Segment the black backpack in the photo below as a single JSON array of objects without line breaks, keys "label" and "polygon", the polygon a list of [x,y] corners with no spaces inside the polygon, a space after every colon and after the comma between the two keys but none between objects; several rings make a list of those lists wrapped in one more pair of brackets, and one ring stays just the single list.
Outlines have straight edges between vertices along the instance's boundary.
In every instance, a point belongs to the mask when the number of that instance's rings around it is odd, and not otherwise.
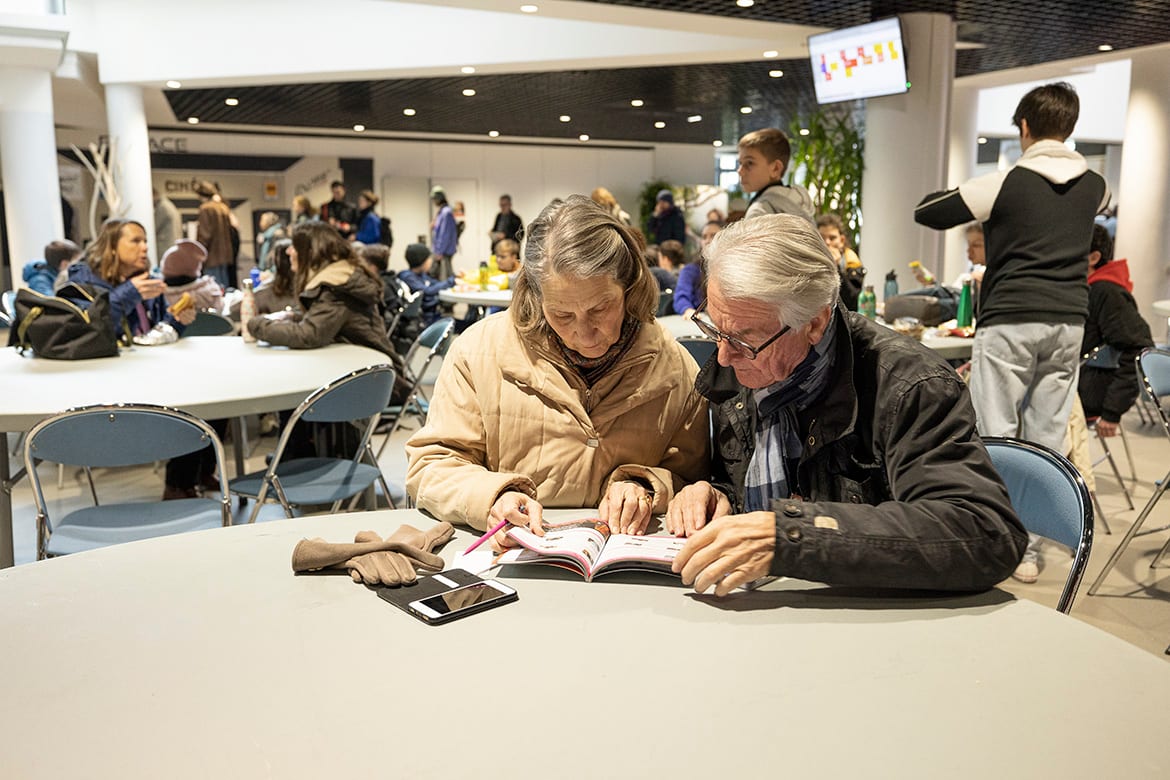
[{"label": "black backpack", "polygon": [[384,216],[379,217],[380,223],[380,237],[379,242],[389,247],[391,247],[393,243],[393,233],[391,227],[391,223],[390,219]]}]

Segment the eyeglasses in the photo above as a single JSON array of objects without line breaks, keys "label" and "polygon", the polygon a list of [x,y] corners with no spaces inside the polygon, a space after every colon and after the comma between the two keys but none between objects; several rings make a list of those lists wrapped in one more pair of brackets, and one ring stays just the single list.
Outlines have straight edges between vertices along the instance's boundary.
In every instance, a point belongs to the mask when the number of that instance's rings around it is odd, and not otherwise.
[{"label": "eyeglasses", "polygon": [[706,307],[705,300],[696,310],[692,320],[704,335],[718,342],[723,341],[733,350],[745,356],[750,360],[755,360],[761,352],[788,332],[792,328],[786,325],[778,332],[757,347],[753,347],[740,339],[720,331],[709,319],[699,317]]}]

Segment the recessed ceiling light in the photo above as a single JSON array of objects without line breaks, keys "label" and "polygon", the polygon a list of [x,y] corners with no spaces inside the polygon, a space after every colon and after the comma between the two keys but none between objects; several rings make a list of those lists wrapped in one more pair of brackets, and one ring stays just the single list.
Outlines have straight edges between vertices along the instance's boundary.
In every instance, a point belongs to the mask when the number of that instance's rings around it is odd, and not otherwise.
[{"label": "recessed ceiling light", "polygon": [[571,116],[569,115],[560,115],[559,117],[559,121],[563,123],[567,123],[571,121]]},{"label": "recessed ceiling light", "polygon": [[470,97],[476,95],[476,90],[469,88],[462,90],[462,94],[467,97]]},{"label": "recessed ceiling light", "polygon": [[781,78],[784,74],[783,70],[777,69],[773,69],[768,72],[769,77],[774,78]]},{"label": "recessed ceiling light", "polygon": [[751,106],[744,106],[739,109],[741,114],[750,114],[753,110]]},{"label": "recessed ceiling light", "polygon": [[587,142],[590,138],[588,134],[582,134],[580,135],[579,136],[579,140],[583,142]]},{"label": "recessed ceiling light", "polygon": [[1102,44],[1097,47],[1098,51],[1105,52],[1112,51],[1114,47],[1109,44]]},{"label": "recessed ceiling light", "polygon": [[190,124],[194,125],[199,123],[199,118],[194,116],[190,116],[192,117],[188,117],[187,122]]},{"label": "recessed ceiling light", "polygon": [[803,136],[807,136],[811,133],[810,132],[808,128],[801,128],[799,131],[799,135]]},{"label": "recessed ceiling light", "polygon": [[978,137],[977,139],[977,143],[981,145],[986,144],[989,140],[985,137]]},{"label": "recessed ceiling light", "polygon": [[661,129],[666,127],[666,123],[663,121],[657,121],[654,123],[654,127],[658,129]]},{"label": "recessed ceiling light", "polygon": [[364,132],[366,128],[364,124],[355,124],[352,129],[356,132]]},{"label": "recessed ceiling light", "polygon": [[778,57],[778,51],[774,50],[767,50],[762,53],[763,58],[774,58]]},{"label": "recessed ceiling light", "polygon": [[406,116],[416,116],[416,110],[412,108],[405,108],[402,113]]},{"label": "recessed ceiling light", "polygon": [[692,115],[687,117],[687,123],[696,123],[702,120],[702,115]]},{"label": "recessed ceiling light", "polygon": [[167,88],[173,89],[177,89],[181,88],[181,82],[176,80],[168,80],[165,84]]},{"label": "recessed ceiling light", "polygon": [[736,0],[736,6],[743,8],[751,8],[754,4],[754,0]]},{"label": "recessed ceiling light", "polygon": [[489,137],[495,138],[499,136],[500,134],[498,130],[490,130],[488,133]]},{"label": "recessed ceiling light", "polygon": [[520,6],[520,11],[523,13],[531,14],[539,12],[539,7],[535,5],[527,4]]},{"label": "recessed ceiling light", "polygon": [[477,70],[472,66],[463,66],[461,69],[461,73],[466,74],[474,74]]},{"label": "recessed ceiling light", "polygon": [[644,105],[644,101],[641,99],[632,99],[629,104],[633,107],[641,107]]},{"label": "recessed ceiling light", "polygon": [[238,106],[239,102],[238,98],[230,97],[225,99],[225,105],[230,106]]},{"label": "recessed ceiling light", "polygon": [[714,141],[713,142],[713,146],[716,147],[721,147],[723,144],[722,140],[716,140]]}]

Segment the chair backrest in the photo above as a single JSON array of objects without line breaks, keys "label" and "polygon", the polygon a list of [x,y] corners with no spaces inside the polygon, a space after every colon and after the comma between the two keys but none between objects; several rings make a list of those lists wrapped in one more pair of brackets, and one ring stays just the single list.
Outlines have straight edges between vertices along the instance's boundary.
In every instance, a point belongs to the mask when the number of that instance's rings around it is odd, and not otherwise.
[{"label": "chair backrest", "polygon": [[682,336],[677,339],[690,353],[701,368],[717,350],[717,342],[712,339],[700,336]]},{"label": "chair backrest", "polygon": [[1101,344],[1082,357],[1082,364],[1087,367],[1108,370],[1114,370],[1118,368],[1120,364],[1120,352],[1110,344]]},{"label": "chair backrest", "polygon": [[219,442],[214,430],[203,421],[179,410],[150,405],[119,404],[89,406],[66,411],[41,421],[30,431],[26,439],[26,462],[45,460],[66,465],[88,467],[112,467],[134,465],[168,459],[202,449]]},{"label": "chair backrest", "polygon": [[1170,394],[1170,351],[1154,348],[1148,348],[1141,353],[1138,359],[1138,366],[1139,376],[1148,394],[1156,401]]},{"label": "chair backrest", "polygon": [[295,411],[287,426],[291,428],[294,419],[303,419],[313,422],[341,422],[370,417],[381,412],[388,405],[395,378],[395,370],[385,363],[374,366],[356,370],[347,375],[333,381],[312,393]]},{"label": "chair backrest", "polygon": [[217,336],[233,334],[235,329],[233,322],[228,318],[211,311],[198,311],[193,322],[185,327],[182,334],[183,337],[202,336]]},{"label": "chair backrest", "polygon": [[993,463],[1006,486],[1013,507],[1027,531],[1063,544],[1074,551],[1074,560],[1057,607],[1059,611],[1068,613],[1071,607],[1088,561],[1093,535],[1093,515],[1088,490],[1079,472],[1065,457],[1048,448],[1031,442],[1003,437],[985,437],[984,441]]},{"label": "chair backrest", "polygon": [[666,316],[672,313],[673,297],[673,290],[667,289],[659,292],[658,308],[656,316],[661,317]]},{"label": "chair backrest", "polygon": [[437,320],[420,333],[406,353],[404,360],[411,374],[412,384],[416,385],[422,381],[431,362],[435,359],[444,357],[454,337],[454,318],[445,317]]}]

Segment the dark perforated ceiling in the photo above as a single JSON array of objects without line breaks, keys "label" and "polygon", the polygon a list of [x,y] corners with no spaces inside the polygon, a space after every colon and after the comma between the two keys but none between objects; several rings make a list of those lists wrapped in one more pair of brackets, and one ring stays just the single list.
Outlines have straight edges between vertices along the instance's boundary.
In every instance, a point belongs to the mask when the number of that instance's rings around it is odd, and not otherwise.
[{"label": "dark perforated ceiling", "polygon": [[[583,133],[596,140],[686,143],[734,142],[743,133],[764,126],[787,127],[792,119],[815,107],[809,66],[804,59],[599,70],[183,90],[165,92],[177,119],[195,116],[207,123],[285,126],[334,130],[361,124],[371,131],[468,134],[574,139]],[[750,8],[738,8],[732,0],[590,0],[599,3],[785,23],[835,27],[859,24],[900,13],[934,12],[952,15],[958,22],[958,40],[982,45],[957,51],[956,73],[962,76],[1096,54],[1101,43],[1108,43],[1118,50],[1170,41],[1170,3],[1165,0],[1123,0],[1019,3],[1007,0],[845,0],[759,0]],[[477,90],[472,98],[461,95],[465,87]],[[629,105],[632,98],[645,101],[640,109]],[[783,70],[782,79],[768,76],[773,69]],[[228,97],[240,100],[233,108],[224,104]]]}]

